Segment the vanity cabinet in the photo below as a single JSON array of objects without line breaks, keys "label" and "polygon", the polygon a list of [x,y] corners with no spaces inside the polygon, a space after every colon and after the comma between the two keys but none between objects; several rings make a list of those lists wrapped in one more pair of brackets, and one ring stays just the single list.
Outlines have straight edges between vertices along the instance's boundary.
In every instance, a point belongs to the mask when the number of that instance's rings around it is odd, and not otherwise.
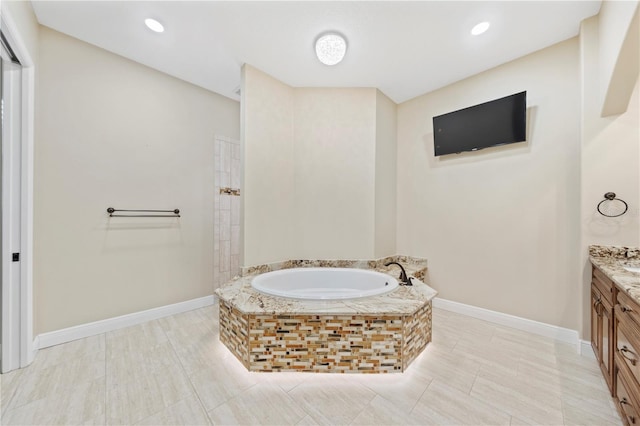
[{"label": "vanity cabinet", "polygon": [[614,397],[624,423],[630,425],[640,424],[640,313],[640,305],[626,294],[622,292],[617,293],[614,315],[615,321],[615,355],[614,359],[616,372]]},{"label": "vanity cabinet", "polygon": [[591,292],[591,342],[598,362],[610,390],[613,395],[614,377],[614,371],[613,367],[614,359],[614,310],[614,306],[616,291],[615,284],[598,269],[593,268]]},{"label": "vanity cabinet", "polygon": [[599,269],[593,266],[591,289],[591,342],[598,362],[617,406],[621,419],[625,425],[640,425],[640,304],[623,290],[619,289],[614,282]]}]

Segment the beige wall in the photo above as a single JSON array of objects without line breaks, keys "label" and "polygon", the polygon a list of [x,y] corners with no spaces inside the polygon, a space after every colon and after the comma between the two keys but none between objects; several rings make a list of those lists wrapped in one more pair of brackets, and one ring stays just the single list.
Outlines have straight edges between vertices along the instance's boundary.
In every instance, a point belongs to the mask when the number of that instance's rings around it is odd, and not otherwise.
[{"label": "beige wall", "polygon": [[294,200],[294,162],[293,89],[249,65],[244,65],[242,73],[242,136],[241,145],[244,159],[243,170],[241,217],[243,221],[241,228],[241,265],[253,265],[290,259],[292,255],[295,205]]},{"label": "beige wall", "polygon": [[242,125],[244,157],[244,254],[243,265],[247,266],[291,259],[366,259],[395,253],[396,104],[374,88],[292,88],[246,64],[244,68]]},{"label": "beige wall", "polygon": [[[583,315],[582,334],[584,339],[588,338],[590,328],[589,309],[591,266],[588,259],[588,246],[594,244],[632,246],[636,247],[640,246],[640,129],[639,86],[637,73],[635,77],[635,89],[625,96],[630,102],[625,105],[626,112],[604,118],[600,117],[602,101],[598,88],[602,70],[601,57],[601,50],[608,48],[600,44],[600,40],[608,38],[603,32],[612,26],[600,26],[599,17],[594,17],[582,22],[580,39],[581,45],[582,95],[581,206],[581,265],[580,284],[583,291],[582,296]],[[629,211],[622,216],[615,218],[607,218],[597,213],[597,204],[602,200],[605,193],[612,191],[629,204]]]},{"label": "beige wall", "polygon": [[640,33],[640,9],[638,0],[617,1],[605,0],[602,4],[600,12],[597,18],[599,29],[596,34],[599,47],[597,53],[597,63],[592,71],[597,72],[597,79],[593,82],[600,92],[596,94],[602,103],[601,116],[617,115],[623,113],[626,109],[637,78],[639,69]]},{"label": "beige wall", "polygon": [[396,202],[397,168],[397,105],[379,90],[376,93],[376,111],[375,184],[375,239],[374,258],[380,258],[396,254]]},{"label": "beige wall", "polygon": [[376,140],[376,90],[364,88],[344,89],[301,89],[295,89],[295,136],[294,140],[295,194],[295,258],[310,259],[338,259],[369,258],[373,257],[374,233],[374,203]]},{"label": "beige wall", "polygon": [[[576,276],[578,261],[576,251],[579,234],[579,194],[580,130],[579,51],[578,40],[574,38],[404,103],[398,106],[398,252],[428,257],[431,285],[446,299],[577,330],[580,320],[578,286],[572,278]],[[473,153],[434,157],[432,117],[517,92],[527,90],[528,118],[527,142],[489,149]]]},{"label": "beige wall", "polygon": [[[42,27],[40,33],[40,88],[38,96],[35,178],[34,283],[36,298],[36,332],[41,333],[212,294],[214,153],[214,133],[239,138],[239,106],[237,102],[194,86],[46,28]],[[108,218],[105,209],[110,206],[121,208],[181,208],[181,219],[146,219]]]}]

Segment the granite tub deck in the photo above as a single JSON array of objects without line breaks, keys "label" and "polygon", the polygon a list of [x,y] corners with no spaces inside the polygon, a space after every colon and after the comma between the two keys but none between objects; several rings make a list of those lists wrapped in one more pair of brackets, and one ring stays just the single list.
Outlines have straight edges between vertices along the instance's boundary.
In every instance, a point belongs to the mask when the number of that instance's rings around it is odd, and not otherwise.
[{"label": "granite tub deck", "polygon": [[[438,293],[422,282],[426,272],[426,260],[395,256],[373,261],[289,261],[245,270],[249,275],[238,277],[217,290],[220,312],[220,339],[249,371],[270,372],[285,371],[339,373],[388,373],[404,371],[431,340],[432,320],[432,300]],[[295,267],[358,267],[376,270],[397,277],[400,271],[397,266],[383,267],[388,261],[399,261],[413,279],[414,286],[402,286],[388,294],[360,299],[322,301],[281,298],[260,293],[251,287],[251,279],[259,273]]]},{"label": "granite tub deck", "polygon": [[608,277],[623,291],[634,300],[640,303],[640,273],[631,272],[624,269],[624,266],[631,266],[640,267],[640,248],[622,247],[615,247],[593,245],[589,247],[590,262],[599,269]]}]

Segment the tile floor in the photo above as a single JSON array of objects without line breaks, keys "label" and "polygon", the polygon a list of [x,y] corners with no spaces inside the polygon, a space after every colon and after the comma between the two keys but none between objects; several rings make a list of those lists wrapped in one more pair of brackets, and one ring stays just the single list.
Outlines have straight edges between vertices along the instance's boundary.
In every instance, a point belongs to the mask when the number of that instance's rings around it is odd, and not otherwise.
[{"label": "tile floor", "polygon": [[595,360],[577,355],[574,347],[549,339],[434,308],[434,340],[405,373],[382,375],[348,375],[300,373],[248,373],[218,340],[217,306],[212,306],[43,350],[30,367],[1,376],[1,423],[6,425],[21,424],[262,424],[285,425],[337,424],[376,425],[380,424],[425,425],[445,424],[492,425],[617,425],[621,423]]}]

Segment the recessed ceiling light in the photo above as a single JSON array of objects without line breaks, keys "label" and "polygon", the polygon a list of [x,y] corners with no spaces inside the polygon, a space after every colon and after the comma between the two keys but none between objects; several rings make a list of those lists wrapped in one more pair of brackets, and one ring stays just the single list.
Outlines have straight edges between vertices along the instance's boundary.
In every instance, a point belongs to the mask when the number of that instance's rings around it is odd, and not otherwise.
[{"label": "recessed ceiling light", "polygon": [[156,32],[160,33],[164,31],[164,27],[161,23],[156,20],[151,18],[147,18],[144,22],[145,22],[146,26],[153,31]]},{"label": "recessed ceiling light", "polygon": [[472,28],[471,33],[473,35],[479,35],[487,31],[490,26],[490,23],[485,21],[480,23],[476,25]]},{"label": "recessed ceiling light", "polygon": [[331,66],[337,64],[342,61],[345,55],[347,47],[346,41],[344,37],[336,33],[325,33],[316,40],[315,47],[316,54],[318,58],[323,64]]}]

